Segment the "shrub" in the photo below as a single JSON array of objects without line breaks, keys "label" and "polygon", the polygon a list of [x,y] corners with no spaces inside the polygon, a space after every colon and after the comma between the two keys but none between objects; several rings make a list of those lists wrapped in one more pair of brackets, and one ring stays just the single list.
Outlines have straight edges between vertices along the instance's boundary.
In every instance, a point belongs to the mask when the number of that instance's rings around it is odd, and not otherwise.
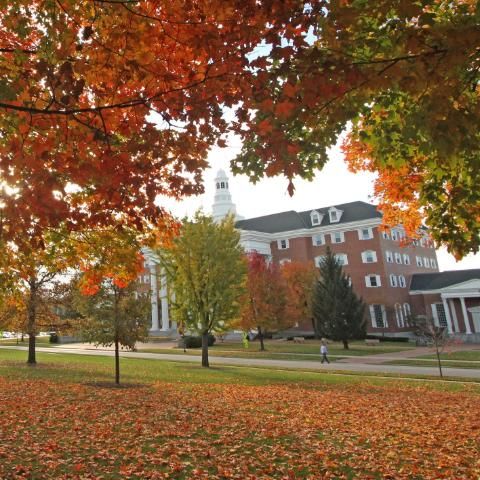
[{"label": "shrub", "polygon": [[[202,340],[201,336],[185,336],[179,340],[178,345],[181,348],[185,347],[186,348],[201,348],[202,344]],[[215,343],[215,336],[211,334],[209,334],[208,339],[208,345],[211,346]]]},{"label": "shrub", "polygon": [[59,337],[57,333],[53,332],[51,332],[49,338],[49,343],[59,343]]}]

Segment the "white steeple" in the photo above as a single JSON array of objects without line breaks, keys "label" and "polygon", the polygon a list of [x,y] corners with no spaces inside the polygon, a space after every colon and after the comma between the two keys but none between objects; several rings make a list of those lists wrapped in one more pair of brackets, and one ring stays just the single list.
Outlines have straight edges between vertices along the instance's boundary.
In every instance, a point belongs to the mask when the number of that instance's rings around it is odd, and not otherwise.
[{"label": "white steeple", "polygon": [[233,214],[236,219],[240,219],[236,212],[236,207],[232,200],[229,188],[229,180],[227,175],[224,170],[220,169],[215,178],[215,191],[214,202],[212,206],[212,216],[216,222],[221,220],[229,214]]}]

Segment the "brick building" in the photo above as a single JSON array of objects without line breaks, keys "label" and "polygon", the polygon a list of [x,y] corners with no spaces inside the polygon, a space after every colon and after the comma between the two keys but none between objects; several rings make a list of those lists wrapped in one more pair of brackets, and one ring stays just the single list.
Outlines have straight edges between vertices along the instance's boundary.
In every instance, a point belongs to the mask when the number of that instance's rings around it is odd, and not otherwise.
[{"label": "brick building", "polygon": [[[410,330],[405,320],[412,310],[409,289],[414,273],[438,272],[436,253],[432,242],[426,233],[419,239],[407,245],[404,228],[399,226],[385,231],[381,229],[381,215],[374,206],[364,202],[354,202],[338,205],[301,212],[291,211],[245,220],[238,221],[237,226],[241,232],[241,243],[247,251],[255,250],[269,257],[277,263],[292,261],[313,262],[318,265],[329,246],[351,279],[354,289],[368,306],[367,333],[391,336],[403,336]],[[298,330],[307,333],[311,330],[311,324],[298,325]]]}]

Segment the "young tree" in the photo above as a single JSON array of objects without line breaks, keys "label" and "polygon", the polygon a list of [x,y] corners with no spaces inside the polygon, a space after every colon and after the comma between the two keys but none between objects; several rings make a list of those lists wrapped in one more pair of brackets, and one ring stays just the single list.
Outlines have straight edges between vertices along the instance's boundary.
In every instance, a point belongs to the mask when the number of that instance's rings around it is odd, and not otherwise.
[{"label": "young tree", "polygon": [[286,285],[287,298],[285,312],[285,318],[292,325],[308,320],[314,325],[312,313],[313,309],[312,305],[315,282],[318,276],[318,271],[312,263],[302,262],[287,262],[280,267],[280,269]]},{"label": "young tree", "polygon": [[291,325],[291,321],[286,316],[287,291],[285,282],[278,267],[274,264],[266,260],[264,256],[256,252],[248,253],[248,272],[246,288],[246,292],[242,301],[242,307],[239,324],[244,330],[257,329],[260,342],[260,350],[265,351],[264,340],[265,333],[272,330],[277,331],[285,328]]},{"label": "young tree", "polygon": [[233,218],[229,217],[216,224],[212,218],[197,211],[192,221],[184,220],[178,236],[173,241],[171,247],[158,251],[168,275],[175,295],[172,311],[173,317],[188,330],[197,332],[202,338],[202,367],[208,367],[208,335],[212,332],[225,330],[237,316],[239,311],[239,300],[243,292],[246,268],[243,251],[239,244],[239,233],[235,230]]},{"label": "young tree", "polygon": [[148,298],[136,295],[134,282],[143,268],[143,257],[140,252],[140,233],[132,229],[110,229],[81,232],[77,245],[81,252],[79,256],[79,267],[83,272],[77,284],[81,295],[77,295],[74,305],[86,320],[81,329],[85,339],[103,345],[115,345],[115,383],[120,384],[120,364],[119,357],[120,345],[133,349],[136,341],[146,338],[149,305]]},{"label": "young tree", "polygon": [[341,266],[329,248],[320,265],[320,276],[316,284],[313,302],[313,312],[316,334],[338,341],[342,341],[345,349],[349,349],[348,342],[353,339],[363,338],[366,333],[366,324],[364,315],[365,305],[361,299],[357,297],[350,283],[350,279],[345,274]]},{"label": "young tree", "polygon": [[130,283],[126,286],[121,286],[111,278],[105,278],[100,284],[96,293],[92,295],[85,295],[80,293],[76,296],[75,303],[76,308],[83,318],[80,324],[80,331],[83,339],[88,342],[106,346],[114,345],[115,351],[115,384],[120,384],[120,368],[119,355],[120,347],[125,347],[134,350],[136,342],[146,339],[148,335],[150,305],[148,296],[138,295],[135,283]]}]

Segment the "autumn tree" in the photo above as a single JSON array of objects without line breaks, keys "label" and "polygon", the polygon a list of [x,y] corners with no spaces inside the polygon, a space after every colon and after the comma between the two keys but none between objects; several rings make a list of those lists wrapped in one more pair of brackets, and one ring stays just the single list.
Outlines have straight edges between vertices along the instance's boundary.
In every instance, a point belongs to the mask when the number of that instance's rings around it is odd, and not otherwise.
[{"label": "autumn tree", "polygon": [[77,238],[77,247],[81,253],[78,258],[81,275],[77,283],[80,295],[77,295],[73,303],[75,307],[84,319],[80,329],[84,338],[88,341],[104,345],[114,345],[115,365],[115,383],[120,384],[120,347],[134,348],[136,342],[144,339],[148,333],[147,326],[149,306],[148,297],[136,295],[135,282],[139,274],[143,269],[143,257],[140,252],[142,236],[134,229],[110,228],[100,230],[84,231]]},{"label": "autumn tree", "polygon": [[51,327],[57,320],[52,308],[52,290],[55,281],[73,265],[75,256],[71,239],[64,230],[49,231],[39,246],[26,245],[21,249],[11,242],[4,244],[2,253],[1,274],[8,287],[3,296],[5,302],[15,307],[13,316],[11,320],[29,336],[29,343],[27,364],[36,365],[35,337],[41,327]]},{"label": "autumn tree", "polygon": [[314,287],[318,272],[313,263],[301,262],[286,262],[280,268],[286,287],[286,295],[285,318],[292,326],[306,321],[310,321],[314,327],[312,312],[312,307]]},{"label": "autumn tree", "polygon": [[209,216],[197,212],[192,220],[184,219],[178,236],[174,238],[171,246],[158,252],[169,278],[174,294],[172,314],[178,324],[184,325],[186,329],[198,333],[202,338],[202,367],[208,367],[208,334],[217,331],[224,331],[238,315],[240,305],[239,301],[243,291],[246,269],[243,251],[239,244],[239,233],[234,229],[233,217],[228,217],[217,223]]},{"label": "autumn tree", "polygon": [[[254,181],[265,175],[285,174],[291,181],[297,174],[309,179],[328,161],[328,149],[337,143],[345,131],[344,150],[351,169],[372,171],[378,174],[375,190],[386,225],[405,224],[411,236],[415,236],[423,218],[437,243],[446,245],[457,257],[479,250],[480,242],[480,194],[476,185],[480,184],[478,123],[480,100],[478,5],[474,0],[442,2],[436,0],[402,1],[387,0],[367,2],[318,0],[304,4],[300,2],[291,17],[304,8],[305,16],[295,33],[281,41],[276,37],[267,40],[270,47],[252,58],[251,66],[256,73],[252,89],[254,93],[241,105],[237,130],[243,140],[243,150],[234,162],[234,172],[248,174]],[[255,116],[254,125],[248,123],[252,112]],[[311,25],[309,35],[302,27]]]},{"label": "autumn tree", "polygon": [[366,333],[365,310],[365,304],[354,292],[349,277],[344,273],[342,268],[335,256],[328,247],[325,257],[320,262],[320,276],[316,283],[313,301],[313,315],[316,334],[338,341],[342,341],[345,349],[349,348],[348,344],[349,340],[364,338]]},{"label": "autumn tree", "polygon": [[258,338],[260,342],[260,350],[265,351],[264,338],[266,333],[281,330],[291,325],[291,321],[286,316],[287,292],[287,288],[278,266],[272,262],[270,262],[262,255],[257,252],[252,252],[248,254],[248,270],[246,288],[246,292],[242,301],[242,308],[239,322],[239,326],[245,330],[256,329],[258,332]]}]

